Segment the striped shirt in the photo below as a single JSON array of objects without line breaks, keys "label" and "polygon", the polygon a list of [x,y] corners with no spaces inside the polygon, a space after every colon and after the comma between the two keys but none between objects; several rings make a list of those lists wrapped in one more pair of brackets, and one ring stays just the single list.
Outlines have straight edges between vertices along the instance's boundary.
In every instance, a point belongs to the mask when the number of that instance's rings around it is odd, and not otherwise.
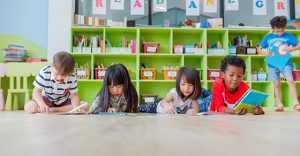
[{"label": "striped shirt", "polygon": [[34,86],[40,89],[42,89],[42,95],[44,96],[56,105],[59,105],[69,99],[70,95],[70,93],[77,93],[78,91],[77,82],[76,78],[75,73],[66,77],[63,82],[59,82],[54,79],[54,75],[51,74],[51,70],[50,65],[43,68],[36,77],[34,82],[33,83]]}]

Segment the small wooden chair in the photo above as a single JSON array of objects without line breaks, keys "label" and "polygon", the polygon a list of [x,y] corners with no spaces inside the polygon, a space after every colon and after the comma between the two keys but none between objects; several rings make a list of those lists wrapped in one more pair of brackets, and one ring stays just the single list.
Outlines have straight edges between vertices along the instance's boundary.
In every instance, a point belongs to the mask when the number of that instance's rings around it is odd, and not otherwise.
[{"label": "small wooden chair", "polygon": [[[9,77],[9,88],[7,92],[7,97],[5,106],[5,110],[18,110],[20,105],[18,103],[18,98],[17,94],[20,93],[24,93],[25,95],[25,99],[24,103],[27,103],[25,102],[29,101],[31,89],[28,88],[28,79],[31,74],[31,67],[29,63],[7,63],[6,66],[6,76]],[[12,99],[13,93],[14,95],[14,99]]]},{"label": "small wooden chair", "polygon": [[0,63],[0,111],[4,110],[4,97],[2,88],[1,83],[1,78],[5,76],[5,64],[4,63]]}]

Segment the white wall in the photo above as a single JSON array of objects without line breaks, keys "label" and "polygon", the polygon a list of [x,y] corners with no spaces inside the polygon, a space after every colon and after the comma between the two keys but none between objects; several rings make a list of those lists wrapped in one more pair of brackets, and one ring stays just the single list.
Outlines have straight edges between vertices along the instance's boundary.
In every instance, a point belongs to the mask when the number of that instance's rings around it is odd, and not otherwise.
[{"label": "white wall", "polygon": [[71,28],[73,21],[73,14],[75,10],[75,0],[49,0],[48,10],[48,57],[47,57],[49,62],[52,62],[52,58],[54,54],[60,51],[66,51],[70,52],[71,40]]}]

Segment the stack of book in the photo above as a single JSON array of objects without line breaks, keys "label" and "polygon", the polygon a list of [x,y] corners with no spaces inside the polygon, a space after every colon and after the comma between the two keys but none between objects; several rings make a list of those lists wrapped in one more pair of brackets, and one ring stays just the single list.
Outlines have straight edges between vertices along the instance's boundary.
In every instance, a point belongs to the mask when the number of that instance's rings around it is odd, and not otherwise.
[{"label": "stack of book", "polygon": [[26,50],[25,51],[24,46],[21,45],[11,44],[7,47],[9,48],[3,49],[4,57],[4,61],[7,62],[25,62],[28,57]]}]

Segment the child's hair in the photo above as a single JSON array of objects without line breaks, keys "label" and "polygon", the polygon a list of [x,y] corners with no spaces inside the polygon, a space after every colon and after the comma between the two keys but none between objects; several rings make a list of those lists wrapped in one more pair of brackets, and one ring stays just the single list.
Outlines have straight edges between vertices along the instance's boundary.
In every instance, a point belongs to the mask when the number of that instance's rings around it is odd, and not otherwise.
[{"label": "child's hair", "polygon": [[91,112],[92,113],[103,112],[107,112],[108,109],[110,104],[110,100],[111,96],[109,90],[109,86],[112,85],[116,86],[119,85],[123,85],[123,92],[127,105],[126,111],[124,112],[137,112],[138,97],[137,94],[136,90],[131,81],[126,67],[122,64],[115,64],[108,67],[105,74],[105,78],[104,78],[102,87],[97,96],[99,96],[99,102],[98,100],[99,105],[94,108]]},{"label": "child's hair", "polygon": [[192,67],[190,66],[186,66],[188,67],[181,67],[178,72],[176,78],[176,90],[178,94],[181,98],[184,98],[184,96],[180,89],[180,82],[183,77],[189,84],[195,85],[194,86],[194,90],[193,92],[188,98],[195,100],[202,96],[202,89],[200,81],[199,73]]},{"label": "child's hair", "polygon": [[75,66],[75,61],[71,54],[70,54],[67,52],[62,51],[57,53],[53,56],[53,65],[57,72],[59,72],[56,74],[63,75],[67,75],[71,74],[74,70]]},{"label": "child's hair", "polygon": [[287,24],[287,18],[284,16],[277,16],[273,18],[270,20],[271,27],[274,29],[274,27],[279,28],[285,28]]},{"label": "child's hair", "polygon": [[245,73],[246,67],[244,60],[241,57],[237,56],[233,56],[229,55],[227,56],[222,60],[220,68],[222,72],[225,72],[229,64],[230,65],[237,67],[242,67],[243,69],[243,74]]}]

